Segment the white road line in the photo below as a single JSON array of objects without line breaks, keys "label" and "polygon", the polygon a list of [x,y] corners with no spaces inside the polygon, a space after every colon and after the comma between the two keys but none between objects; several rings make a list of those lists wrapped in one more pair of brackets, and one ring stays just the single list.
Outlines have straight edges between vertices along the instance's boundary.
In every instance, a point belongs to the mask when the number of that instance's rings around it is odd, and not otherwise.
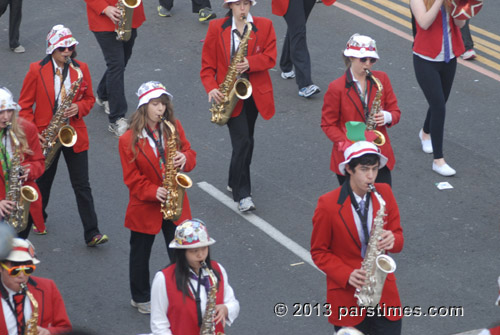
[{"label": "white road line", "polygon": [[203,181],[196,184],[200,187],[200,188],[234,212],[258,228],[300,258],[321,272],[322,272],[313,262],[309,252],[301,246],[286,236],[267,222],[258,216],[252,213],[241,213],[237,208],[237,206],[232,199],[209,183]]}]

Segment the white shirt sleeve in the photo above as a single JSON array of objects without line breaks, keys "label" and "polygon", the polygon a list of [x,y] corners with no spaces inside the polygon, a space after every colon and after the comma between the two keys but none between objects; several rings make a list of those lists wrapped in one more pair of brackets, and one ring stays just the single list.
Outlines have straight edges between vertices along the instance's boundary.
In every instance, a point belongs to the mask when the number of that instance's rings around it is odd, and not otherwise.
[{"label": "white shirt sleeve", "polygon": [[387,125],[392,123],[392,114],[390,112],[383,110],[382,111],[382,112],[384,116],[384,124]]},{"label": "white shirt sleeve", "polygon": [[169,304],[166,289],[166,284],[164,275],[160,270],[155,276],[152,283],[151,294],[151,311],[150,324],[151,330],[154,335],[170,335],[172,334],[169,321],[167,317],[167,312]]},{"label": "white shirt sleeve", "polygon": [[228,310],[228,318],[226,319],[226,323],[229,327],[239,315],[240,307],[238,300],[235,297],[234,292],[232,288],[229,284],[228,277],[226,272],[223,266],[219,262],[218,264],[221,270],[224,281],[224,303]]}]

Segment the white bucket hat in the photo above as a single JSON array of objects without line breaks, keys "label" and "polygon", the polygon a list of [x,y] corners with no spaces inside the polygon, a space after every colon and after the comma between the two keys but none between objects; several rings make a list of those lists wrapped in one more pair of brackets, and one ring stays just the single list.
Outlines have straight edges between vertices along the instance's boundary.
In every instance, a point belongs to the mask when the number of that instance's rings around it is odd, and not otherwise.
[{"label": "white bucket hat", "polygon": [[172,240],[169,245],[170,248],[185,249],[191,249],[203,247],[211,245],[215,243],[215,240],[209,237],[206,227],[205,223],[198,219],[192,219],[190,220],[185,220],[176,228],[174,241]]},{"label": "white bucket hat", "polygon": [[6,260],[14,262],[24,262],[31,261],[35,264],[41,263],[35,256],[35,249],[29,240],[25,240],[20,238],[14,238],[12,241],[12,250],[9,254],[5,259]]},{"label": "white bucket hat", "polygon": [[378,148],[373,143],[366,141],[358,141],[353,144],[346,149],[344,153],[345,161],[339,164],[339,169],[343,176],[346,174],[345,169],[345,165],[349,163],[352,159],[360,157],[366,154],[377,154],[380,158],[379,169],[383,168],[386,164],[388,160],[385,156],[381,154]]},{"label": "white bucket hat", "polygon": [[[228,0],[224,0],[223,7],[224,8],[229,8],[229,3],[237,2],[240,1],[240,0]],[[252,6],[256,5],[257,2],[254,0],[250,0],[252,4]],[[241,0],[242,1],[243,1],[245,0]]]},{"label": "white bucket hat", "polygon": [[152,99],[159,98],[162,94],[166,94],[171,100],[174,97],[168,92],[163,84],[157,81],[150,81],[142,84],[139,88],[136,94],[139,98],[139,102],[137,108],[137,109],[141,106],[148,103]]},{"label": "white bucket hat", "polygon": [[45,53],[49,55],[53,53],[56,48],[61,47],[70,47],[74,45],[78,45],[79,42],[74,38],[69,28],[63,27],[65,26],[60,24],[52,27],[51,31],[48,34],[46,40],[46,46],[47,48]]},{"label": "white bucket hat", "polygon": [[357,34],[352,35],[347,43],[346,48],[344,51],[344,56],[349,57],[361,58],[368,57],[379,59],[379,54],[378,56],[376,45],[376,41],[371,38],[367,36],[362,35],[355,33]]},{"label": "white bucket hat", "polygon": [[13,110],[17,112],[21,109],[19,105],[15,102],[13,98],[13,94],[6,87],[2,87],[1,89],[0,87],[0,111],[9,110]]}]

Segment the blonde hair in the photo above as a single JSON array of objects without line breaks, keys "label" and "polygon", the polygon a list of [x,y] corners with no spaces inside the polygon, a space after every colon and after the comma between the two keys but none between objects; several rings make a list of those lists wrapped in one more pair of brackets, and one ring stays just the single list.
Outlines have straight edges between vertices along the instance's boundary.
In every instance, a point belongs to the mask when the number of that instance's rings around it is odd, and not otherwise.
[{"label": "blonde hair", "polygon": [[[424,0],[424,3],[426,7],[427,12],[432,6],[435,2],[435,0]],[[451,3],[448,1],[450,0],[444,0],[444,2],[443,3],[447,12],[447,13],[451,13]]]},{"label": "blonde hair", "polygon": [[[33,154],[33,152],[30,148],[27,140],[26,135],[23,129],[20,125],[17,119],[18,118],[15,111],[11,110],[12,111],[13,111],[11,119],[11,124],[10,128],[18,140],[20,145],[21,159],[24,159],[24,154],[31,155]],[[11,140],[9,132],[6,132],[5,135],[6,136]],[[14,143],[10,143],[13,145],[11,146],[14,146]],[[13,147],[13,151],[14,150],[16,149]],[[3,129],[7,130],[7,128]]]},{"label": "blonde hair", "polygon": [[[145,129],[147,125],[147,110],[149,103],[155,100],[160,100],[166,107],[164,114],[167,120],[171,122],[174,126],[176,130],[176,138],[177,146],[180,147],[180,141],[178,135],[176,124],[176,119],[174,115],[173,105],[172,102],[167,94],[163,94],[158,98],[152,99],[146,104],[141,105],[132,116],[130,120],[130,125],[129,127],[132,132],[131,150],[134,154],[133,161],[137,156],[136,146],[138,146],[139,139],[142,133],[143,129]],[[160,122],[160,130],[164,136],[167,140],[171,136],[170,131],[163,122]]]}]

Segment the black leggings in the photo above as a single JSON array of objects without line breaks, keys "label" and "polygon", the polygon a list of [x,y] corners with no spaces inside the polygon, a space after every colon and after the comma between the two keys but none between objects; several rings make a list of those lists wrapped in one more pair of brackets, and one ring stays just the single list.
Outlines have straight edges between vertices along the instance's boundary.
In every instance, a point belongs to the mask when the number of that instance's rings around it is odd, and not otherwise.
[{"label": "black leggings", "polygon": [[454,57],[449,63],[428,61],[416,55],[413,55],[414,68],[417,81],[424,94],[429,106],[423,128],[424,132],[431,135],[434,159],[443,158],[443,138],[446,109],[446,103],[450,94],[456,70],[457,61]]}]

